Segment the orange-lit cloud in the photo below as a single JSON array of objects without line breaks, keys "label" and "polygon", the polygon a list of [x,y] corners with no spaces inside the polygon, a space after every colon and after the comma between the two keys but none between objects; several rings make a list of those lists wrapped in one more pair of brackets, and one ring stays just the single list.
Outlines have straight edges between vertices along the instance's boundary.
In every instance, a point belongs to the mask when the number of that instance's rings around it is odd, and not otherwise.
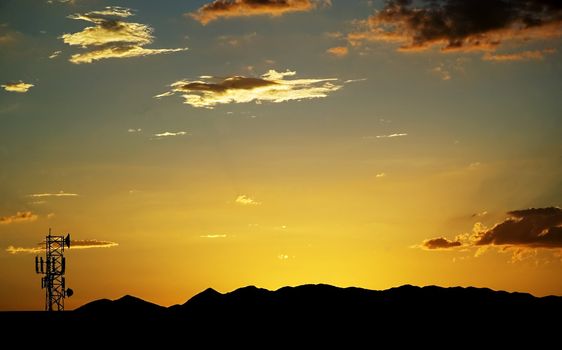
[{"label": "orange-lit cloud", "polygon": [[235,201],[237,204],[246,205],[261,205],[261,202],[259,202],[245,195],[239,195],[235,200]]},{"label": "orange-lit cloud", "polygon": [[151,55],[188,50],[185,48],[163,49],[151,49],[143,47],[154,42],[153,29],[144,24],[123,21],[123,19],[134,15],[130,9],[119,7],[107,7],[103,10],[99,11],[93,11],[83,14],[75,14],[68,17],[72,19],[81,20],[93,23],[95,26],[87,27],[79,32],[61,35],[61,37],[64,42],[72,46],[79,46],[86,49],[90,49],[91,51],[71,55],[70,62],[78,64],[83,63],[90,63],[97,60],[112,58],[126,58]]},{"label": "orange-lit cloud", "polygon": [[30,211],[25,211],[23,212],[17,212],[16,214],[12,215],[4,216],[0,217],[0,224],[7,224],[24,222],[28,222],[37,220],[38,216]]},{"label": "orange-lit cloud", "polygon": [[496,1],[478,0],[466,1],[450,0],[422,1],[423,6],[419,6],[410,0],[391,0],[386,2],[383,9],[376,12],[365,21],[359,21],[360,28],[346,36],[349,42],[356,46],[368,41],[398,43],[400,51],[423,51],[438,46],[443,51],[493,51],[504,42],[511,40],[524,41],[562,37],[562,2],[543,0],[530,1],[526,0],[516,0]]},{"label": "orange-lit cloud", "polygon": [[[118,243],[109,241],[103,241],[92,239],[90,240],[72,240],[70,246],[72,250],[79,249],[105,248],[109,248],[118,246]],[[45,250],[44,243],[40,243],[35,247],[20,247],[10,246],[6,248],[6,252],[10,254],[17,254],[21,253],[26,254],[36,253],[40,253]]]},{"label": "orange-lit cloud", "polygon": [[34,86],[34,84],[25,83],[21,81],[17,82],[9,82],[1,85],[1,87],[10,92],[27,93],[30,88]]},{"label": "orange-lit cloud", "polygon": [[483,55],[482,59],[486,61],[503,62],[525,61],[532,60],[542,60],[546,54],[551,54],[557,51],[554,49],[544,49],[546,50],[541,50],[523,51],[515,53],[507,54],[493,54],[488,52]]},{"label": "orange-lit cloud", "polygon": [[201,7],[197,11],[185,14],[193,18],[204,25],[212,21],[223,18],[242,17],[256,16],[260,15],[279,16],[283,15],[287,13],[309,11],[315,8],[320,4],[329,5],[331,4],[330,0],[239,0],[216,0]]},{"label": "orange-lit cloud", "polygon": [[340,89],[342,85],[336,85],[332,82],[338,80],[334,78],[308,79],[286,79],[286,77],[297,75],[294,71],[278,72],[274,70],[270,70],[260,77],[253,77],[235,76],[223,78],[202,75],[198,81],[180,80],[170,85],[171,90],[154,97],[159,98],[179,94],[184,98],[184,103],[195,107],[212,108],[218,104],[241,103],[255,102],[260,103],[265,101],[276,103],[294,100],[300,100],[326,97],[330,93]]},{"label": "orange-lit cloud", "polygon": [[508,212],[509,217],[502,222],[495,225],[490,229],[485,227],[480,224],[476,224],[473,233],[461,235],[457,236],[453,242],[445,238],[438,238],[427,240],[422,243],[422,247],[430,249],[444,245],[450,248],[464,246],[484,247],[489,246],[494,246],[528,248],[562,248],[562,209],[557,207],[548,207],[546,208],[533,208]]},{"label": "orange-lit cloud", "polygon": [[436,249],[448,249],[462,246],[462,242],[455,240],[451,241],[446,238],[442,237],[437,238],[429,239],[423,241],[422,245],[422,248],[431,250]]},{"label": "orange-lit cloud", "polygon": [[344,46],[337,46],[339,47],[334,47],[330,48],[326,51],[327,53],[337,57],[343,57],[347,55],[348,53],[348,48]]}]

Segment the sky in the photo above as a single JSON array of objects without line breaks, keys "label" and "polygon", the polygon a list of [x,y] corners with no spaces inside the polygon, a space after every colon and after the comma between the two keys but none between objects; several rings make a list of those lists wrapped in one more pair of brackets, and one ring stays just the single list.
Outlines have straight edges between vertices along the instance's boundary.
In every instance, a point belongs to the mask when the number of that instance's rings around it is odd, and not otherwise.
[{"label": "sky", "polygon": [[224,293],[250,284],[269,289],[312,283],[385,289],[405,284],[480,287],[545,295],[562,295],[562,5],[550,0],[461,1],[195,0],[0,0],[0,310],[43,310],[45,293],[34,270],[34,256],[44,254],[39,245],[48,233],[71,236],[74,244],[67,252],[66,284],[75,291],[66,301],[67,310],[99,298],[116,298],[129,294],[166,306],[182,303],[209,286]]}]

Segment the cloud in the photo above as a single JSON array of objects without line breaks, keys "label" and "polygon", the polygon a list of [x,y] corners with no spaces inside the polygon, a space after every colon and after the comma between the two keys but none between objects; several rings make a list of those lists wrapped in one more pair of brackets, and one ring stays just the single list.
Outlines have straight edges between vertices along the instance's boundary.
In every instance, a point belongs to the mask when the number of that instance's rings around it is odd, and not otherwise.
[{"label": "cloud", "polygon": [[0,45],[9,45],[13,44],[18,41],[23,37],[23,34],[17,31],[12,30],[10,29],[8,24],[4,23],[0,23]]},{"label": "cloud", "polygon": [[451,79],[452,77],[450,73],[443,65],[441,65],[434,67],[432,70],[432,72],[438,75],[441,79],[442,80],[446,81]]},{"label": "cloud", "polygon": [[555,38],[562,36],[562,2],[549,0],[507,0],[501,1],[491,0],[425,0],[417,2],[410,0],[388,0],[382,10],[376,12],[365,21],[359,21],[360,28],[346,37],[352,45],[358,46],[367,41],[397,43],[400,51],[423,51],[438,46],[443,52],[452,51],[494,51],[506,41],[522,43],[534,40]]},{"label": "cloud", "polygon": [[495,225],[490,229],[475,233],[475,245],[479,246],[486,245],[503,245],[522,246],[538,248],[562,248],[562,209],[557,207],[550,207],[546,208],[533,208],[508,212],[509,217],[504,221]]},{"label": "cloud", "polygon": [[228,236],[225,234],[210,234],[206,235],[202,235],[198,237],[203,238],[207,238],[211,239],[220,238],[225,238]]},{"label": "cloud", "polygon": [[[115,242],[109,241],[104,241],[91,239],[89,240],[71,240],[70,249],[74,250],[79,249],[105,248],[109,248],[118,246],[119,244]],[[34,247],[16,247],[11,245],[6,248],[6,252],[10,254],[17,254],[21,253],[25,254],[40,253],[45,250],[44,243],[43,242]]]},{"label": "cloud", "polygon": [[154,42],[153,29],[145,24],[124,21],[123,19],[134,15],[131,9],[114,6],[115,7],[107,7],[103,10],[71,15],[67,18],[86,21],[94,24],[94,26],[87,27],[79,32],[68,34],[62,34],[61,39],[67,44],[73,46],[79,46],[90,51],[72,55],[69,61],[76,64],[85,63],[90,63],[97,60],[112,58],[125,58],[151,55],[174,52],[184,51],[188,48],[158,49],[151,49],[143,47]]},{"label": "cloud", "polygon": [[532,60],[542,60],[546,54],[551,54],[557,51],[554,49],[545,49],[543,50],[521,51],[522,52],[507,54],[493,54],[488,52],[483,55],[482,59],[486,61],[503,62],[527,61]]},{"label": "cloud", "polygon": [[66,193],[63,191],[61,191],[57,193],[42,193],[30,194],[29,197],[39,198],[46,197],[74,197],[79,196],[78,194],[74,193]]},{"label": "cloud", "polygon": [[334,47],[330,48],[326,51],[327,53],[337,57],[342,57],[347,56],[348,52],[348,48],[344,46],[337,46],[339,47]]},{"label": "cloud", "polygon": [[443,237],[439,237],[439,238],[428,239],[423,241],[421,247],[425,249],[431,250],[438,249],[447,249],[454,248],[462,246],[461,242],[456,240],[452,241],[447,239]]},{"label": "cloud", "polygon": [[142,132],[142,129],[140,128],[129,128],[127,131],[127,132],[132,133],[137,133]]},{"label": "cloud", "polygon": [[365,81],[368,79],[366,78],[359,78],[357,79],[349,79],[344,81],[345,85],[346,84],[352,83]]},{"label": "cloud", "polygon": [[488,213],[485,209],[484,211],[472,214],[471,217],[482,217],[488,215]]},{"label": "cloud", "polygon": [[261,202],[258,202],[251,198],[245,195],[239,195],[235,200],[236,203],[243,205],[261,205]]},{"label": "cloud", "polygon": [[27,254],[40,253],[45,250],[44,248],[39,246],[35,247],[17,247],[10,245],[4,250],[10,254],[17,254],[22,253]]},{"label": "cloud", "polygon": [[243,44],[247,44],[251,42],[258,37],[256,32],[252,32],[244,35],[222,35],[217,38],[221,45],[228,45],[233,47],[237,47],[242,45]]},{"label": "cloud", "polygon": [[406,133],[392,133],[394,134],[378,135],[374,137],[378,139],[381,138],[392,138],[405,136],[409,135]]},{"label": "cloud", "polygon": [[97,240],[93,239],[88,239],[90,240],[72,240],[71,243],[71,249],[79,249],[102,248],[106,248],[115,247],[119,245],[118,243],[110,241]]},{"label": "cloud", "polygon": [[0,224],[9,224],[14,223],[29,222],[37,220],[38,216],[30,211],[25,211],[23,212],[17,212],[16,214],[12,215],[4,216],[0,217]]},{"label": "cloud", "polygon": [[158,133],[154,134],[154,136],[160,138],[166,137],[181,136],[189,134],[185,131],[171,132],[165,131],[167,132]]},{"label": "cloud", "polygon": [[[452,241],[442,238],[438,238],[426,240],[422,243],[422,247],[433,249],[432,246],[438,245],[444,245],[448,248],[463,247],[470,246],[479,248],[477,255],[481,254],[483,250],[489,247],[495,247],[523,249],[549,248],[556,249],[562,248],[562,209],[557,207],[549,207],[545,208],[533,208],[520,210],[516,210],[508,212],[508,218],[489,229],[479,223],[475,223],[473,232],[459,235]],[[478,216],[486,215],[485,213],[475,214]]]},{"label": "cloud", "polygon": [[270,70],[259,77],[234,76],[223,78],[208,76],[202,76],[197,81],[181,80],[170,85],[171,90],[155,96],[155,98],[170,96],[179,93],[184,99],[184,103],[199,108],[212,108],[218,104],[241,103],[255,102],[260,103],[265,101],[277,103],[293,100],[300,100],[326,97],[330,93],[338,90],[343,86],[334,84],[335,78],[305,79],[286,79],[286,77],[297,75],[295,71],[278,72],[274,70]]},{"label": "cloud", "polygon": [[386,177],[386,173],[382,172],[375,175],[376,178],[381,178]]},{"label": "cloud", "polygon": [[9,82],[1,85],[5,90],[11,92],[26,93],[32,87],[34,87],[34,84],[25,83],[25,82],[20,81],[18,82]]},{"label": "cloud", "polygon": [[59,56],[62,52],[63,51],[54,51],[49,57],[49,59],[53,59]]},{"label": "cloud", "polygon": [[223,18],[242,17],[246,17],[262,15],[268,15],[274,17],[281,16],[287,13],[311,11],[320,5],[331,6],[330,0],[236,0],[215,0],[210,3],[204,5],[194,12],[185,14],[204,25],[208,24],[209,22]]}]

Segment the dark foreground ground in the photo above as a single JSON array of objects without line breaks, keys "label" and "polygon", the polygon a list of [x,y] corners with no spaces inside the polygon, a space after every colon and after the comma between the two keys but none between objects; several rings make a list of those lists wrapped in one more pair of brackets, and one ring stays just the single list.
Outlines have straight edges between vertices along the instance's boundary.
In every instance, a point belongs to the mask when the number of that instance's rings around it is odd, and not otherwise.
[{"label": "dark foreground ground", "polygon": [[[359,344],[372,346],[389,341],[396,346],[403,344],[421,344],[443,347],[461,348],[468,345],[512,344],[523,346],[558,348],[562,342],[562,298],[554,296],[539,298],[523,293],[510,293],[479,288],[453,288],[404,286],[383,291],[377,291],[355,288],[339,288],[327,285],[305,285],[296,287],[284,287],[275,292],[248,286],[223,295],[209,288],[181,305],[175,305],[167,308],[130,296],[111,301],[106,299],[94,301],[75,310],[59,313],[33,312],[0,312],[0,332],[4,339],[16,339],[28,343],[68,342],[75,345],[111,344],[115,341],[145,345],[157,342],[164,348],[205,348],[227,343],[263,348],[294,347],[302,341],[318,345]],[[187,344],[204,344],[204,346],[183,346]]]}]

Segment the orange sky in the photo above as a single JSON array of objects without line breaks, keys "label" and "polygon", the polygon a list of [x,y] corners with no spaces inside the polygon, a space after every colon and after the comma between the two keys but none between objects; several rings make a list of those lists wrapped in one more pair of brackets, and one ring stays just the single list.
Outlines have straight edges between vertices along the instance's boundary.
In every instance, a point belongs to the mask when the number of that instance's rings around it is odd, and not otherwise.
[{"label": "orange sky", "polygon": [[[33,266],[36,247],[51,227],[56,234],[67,234],[89,248],[67,251],[67,283],[76,293],[65,301],[68,310],[98,298],[117,298],[128,293],[165,306],[183,302],[209,286],[224,293],[249,284],[271,289],[314,282],[382,290],[403,284],[484,287],[543,295],[562,294],[561,128],[562,8],[544,1],[545,11],[524,10],[522,0],[510,0],[501,5],[477,1],[441,13],[425,2],[417,5],[359,1],[271,1],[258,6],[239,0],[219,10],[210,0],[157,2],[147,1],[21,1],[5,3],[0,17],[0,310],[42,310],[45,296]],[[423,11],[432,31],[411,20],[408,14]],[[473,16],[475,9],[489,13],[490,25]],[[444,28],[429,20],[441,16],[452,18]],[[524,23],[527,11],[537,20],[533,27]]]}]

